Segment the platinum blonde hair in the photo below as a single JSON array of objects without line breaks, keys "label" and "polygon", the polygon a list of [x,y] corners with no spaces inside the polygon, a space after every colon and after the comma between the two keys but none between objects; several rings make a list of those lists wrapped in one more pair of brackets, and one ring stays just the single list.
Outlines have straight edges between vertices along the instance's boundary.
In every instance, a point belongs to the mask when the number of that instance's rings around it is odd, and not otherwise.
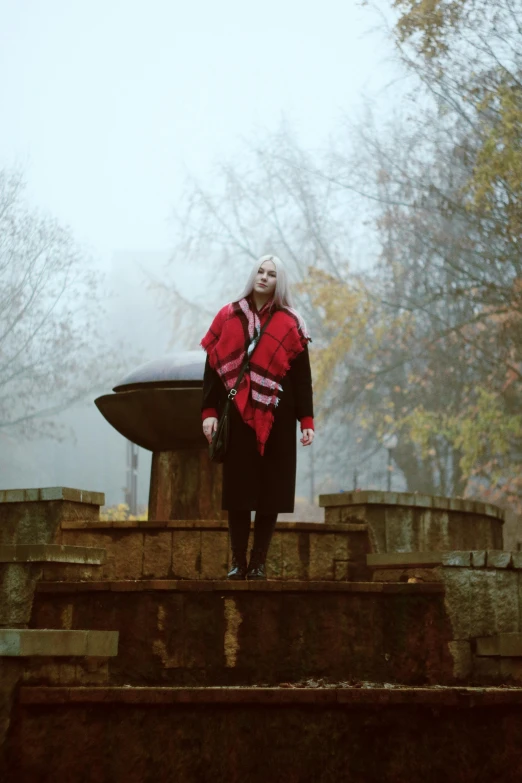
[{"label": "platinum blonde hair", "polygon": [[274,295],[274,303],[277,308],[287,307],[294,309],[293,299],[290,290],[288,275],[285,267],[280,259],[274,255],[268,254],[262,256],[256,261],[251,270],[244,289],[239,298],[241,299],[250,295],[253,291],[256,276],[261,265],[265,262],[270,261],[274,264],[276,271],[276,285]]}]

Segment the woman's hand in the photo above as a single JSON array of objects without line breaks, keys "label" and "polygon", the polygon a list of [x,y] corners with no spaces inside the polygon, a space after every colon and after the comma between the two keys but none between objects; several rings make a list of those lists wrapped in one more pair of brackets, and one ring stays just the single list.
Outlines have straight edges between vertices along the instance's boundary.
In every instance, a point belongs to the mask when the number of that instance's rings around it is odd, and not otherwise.
[{"label": "woman's hand", "polygon": [[208,417],[203,420],[203,432],[209,444],[212,442],[212,438],[213,434],[217,429],[218,418],[212,417]]},{"label": "woman's hand", "polygon": [[302,437],[300,441],[303,446],[307,446],[311,445],[314,439],[314,429],[303,429],[302,432]]}]

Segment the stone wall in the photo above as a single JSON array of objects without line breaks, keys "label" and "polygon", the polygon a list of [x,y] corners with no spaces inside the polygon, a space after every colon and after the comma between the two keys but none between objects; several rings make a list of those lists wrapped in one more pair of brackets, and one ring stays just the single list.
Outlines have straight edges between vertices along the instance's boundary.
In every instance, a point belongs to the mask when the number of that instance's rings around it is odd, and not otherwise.
[{"label": "stone wall", "polygon": [[222,582],[143,580],[139,582],[81,583],[39,585],[32,620],[32,627],[118,630],[120,634],[119,656],[108,663],[110,684],[228,685],[262,683],[274,685],[289,679],[293,681],[308,677],[416,683],[444,683],[452,680],[452,667],[447,645],[452,636],[445,610],[442,585],[329,582]]},{"label": "stone wall", "polygon": [[[228,572],[231,556],[226,522],[201,521],[125,522],[63,522],[59,541],[68,545],[100,546],[107,550],[107,562],[100,568],[85,568],[76,571],[69,567],[44,569],[43,579],[52,581],[74,579],[90,580],[141,579],[223,579]],[[366,556],[368,549],[367,525],[362,524],[326,525],[322,523],[278,523],[272,542],[267,563],[268,577],[286,580],[356,580],[367,579]]]},{"label": "stone wall", "polygon": [[[104,503],[104,494],[59,487],[38,489],[0,490],[0,548],[2,555],[0,565],[0,629],[25,629],[30,621],[36,584],[43,575],[44,561],[53,558],[45,551],[47,546],[56,544],[61,535],[61,525],[65,520],[91,522],[99,519],[99,506]],[[26,663],[18,657],[4,657],[0,652],[0,758],[10,723],[10,716],[18,685],[24,674]],[[31,545],[38,545],[39,553]]]},{"label": "stone wall", "polygon": [[[471,551],[368,555],[368,562],[374,573],[374,580],[383,583],[438,583],[444,586],[444,604],[452,629],[449,649],[453,658],[455,679],[470,682],[495,683],[522,682],[522,637],[518,639],[522,631],[522,552],[509,553],[502,550],[475,550]],[[511,643],[511,654],[501,654],[499,642],[507,634],[517,636],[518,649]],[[490,645],[491,655],[483,651],[485,638],[497,643],[497,647]]]},{"label": "stone wall", "polygon": [[473,691],[367,689],[325,690],[206,689],[197,691],[156,689],[135,690],[127,688],[112,694],[103,689],[85,689],[80,695],[73,689],[59,689],[53,693],[25,688],[16,715],[9,764],[10,779],[22,783],[54,783],[58,780],[104,783],[233,783],[237,781],[287,783],[404,783],[408,781],[469,783],[512,783],[522,778],[522,730],[520,693]]},{"label": "stone wall", "polygon": [[470,549],[503,549],[503,534],[504,512],[496,506],[467,500],[405,493],[392,493],[373,491],[320,495],[319,503],[325,510],[325,522],[330,525],[351,522],[367,524],[371,551],[376,553],[393,552],[461,550]]},{"label": "stone wall", "polygon": [[[3,578],[21,627],[19,647],[27,652],[30,638],[39,640],[41,658],[27,657],[23,666],[3,671],[0,731],[9,732],[8,755],[0,765],[0,778],[19,781],[76,780],[146,783],[153,780],[283,780],[297,783],[348,779],[367,781],[441,780],[454,774],[454,780],[519,779],[522,688],[488,690],[484,685],[522,682],[521,555],[502,552],[503,513],[494,507],[452,499],[390,493],[354,493],[323,497],[325,524],[280,524],[275,533],[267,582],[223,581],[229,563],[227,525],[220,521],[99,522],[95,495],[69,490],[33,491],[31,496],[10,496],[8,512],[0,507],[4,526],[0,557],[11,557],[10,567],[22,567],[17,560],[31,536],[31,512],[40,547],[101,547],[108,555],[103,563],[41,563],[23,567],[39,569],[25,593]],[[47,645],[53,634],[64,641],[60,660]],[[13,645],[14,629],[0,637],[0,647]]]}]

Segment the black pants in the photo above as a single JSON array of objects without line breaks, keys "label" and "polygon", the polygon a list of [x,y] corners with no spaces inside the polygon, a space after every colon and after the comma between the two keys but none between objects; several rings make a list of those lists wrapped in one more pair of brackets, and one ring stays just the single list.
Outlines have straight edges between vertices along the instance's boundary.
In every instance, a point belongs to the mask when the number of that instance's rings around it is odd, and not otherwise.
[{"label": "black pants", "polygon": [[[229,510],[228,515],[228,520],[232,552],[239,554],[246,553],[250,531],[251,517],[251,511],[235,510]],[[262,514],[256,512],[254,527],[254,534],[253,551],[264,554],[266,557],[277,520],[277,514]]]}]

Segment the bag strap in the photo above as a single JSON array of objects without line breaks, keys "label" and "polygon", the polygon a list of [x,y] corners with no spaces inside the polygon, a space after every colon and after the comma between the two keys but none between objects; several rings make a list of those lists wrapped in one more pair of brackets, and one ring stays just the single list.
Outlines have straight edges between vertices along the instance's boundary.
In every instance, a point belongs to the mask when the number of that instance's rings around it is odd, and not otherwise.
[{"label": "bag strap", "polygon": [[255,344],[250,354],[248,354],[248,348],[246,358],[241,368],[236,382],[233,388],[229,391],[228,400],[232,399],[236,396],[239,386],[248,367],[250,361],[258,345],[265,330],[269,324],[274,314],[273,312],[269,317],[260,331],[259,336],[255,340]]}]

